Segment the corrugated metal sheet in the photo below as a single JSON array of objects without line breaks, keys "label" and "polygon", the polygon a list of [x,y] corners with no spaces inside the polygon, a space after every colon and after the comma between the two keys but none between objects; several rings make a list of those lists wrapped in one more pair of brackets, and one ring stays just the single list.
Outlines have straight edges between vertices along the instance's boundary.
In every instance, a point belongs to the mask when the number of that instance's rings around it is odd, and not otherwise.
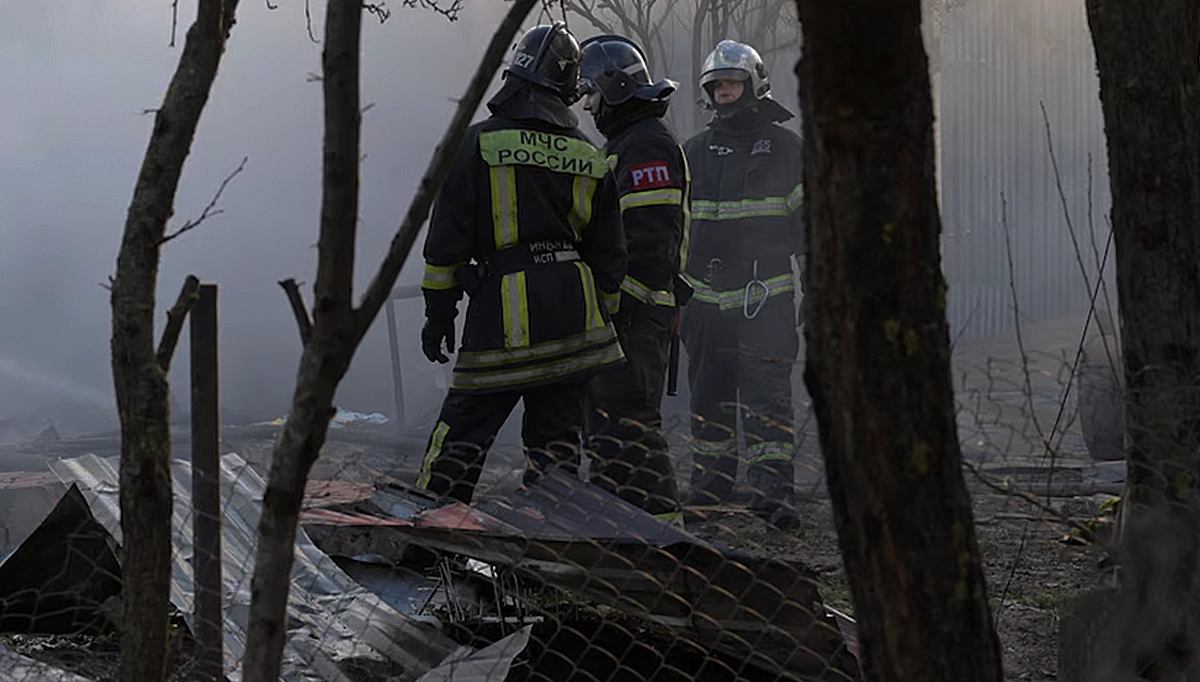
[{"label": "corrugated metal sheet", "polygon": [[407,525],[381,525],[368,518],[360,526],[351,519],[312,519],[306,526],[323,546],[338,554],[371,553],[399,561],[398,551],[408,543],[467,557],[513,571],[532,581],[552,585],[576,596],[673,629],[687,648],[694,646],[753,663],[753,668],[785,680],[810,680],[841,676],[853,680],[858,667],[854,623],[843,615],[826,611],[810,569],[802,564],[721,548],[659,521],[630,503],[561,472],[554,472],[503,500],[484,501],[471,510],[476,515],[467,524],[464,506],[454,504]]},{"label": "corrugated metal sheet", "polygon": [[0,679],[18,682],[92,682],[89,679],[37,661],[12,651],[0,645]]},{"label": "corrugated metal sheet", "polygon": [[[458,645],[432,626],[404,616],[358,585],[324,553],[319,550],[301,528],[297,538],[292,588],[289,597],[289,621],[298,625],[290,628],[284,660],[284,680],[310,682],[348,681],[336,662],[353,657],[386,661],[405,670],[400,679],[415,679],[458,650]],[[250,587],[264,482],[252,468],[235,453],[222,457],[221,482],[224,499],[223,540],[226,672],[233,682],[240,680],[250,600]],[[51,468],[65,484],[77,483],[97,520],[120,542],[117,460],[87,455],[51,463]],[[174,502],[174,542],[171,602],[189,617],[192,611],[192,558],[190,461],[173,462]]]},{"label": "corrugated metal sheet", "polygon": [[[1110,204],[1102,120],[1094,58],[1082,0],[970,0],[945,10],[939,35],[941,169],[944,264],[950,287],[949,315],[952,336],[977,337],[1007,332],[1013,328],[1013,303],[1005,241],[1005,222],[1011,241],[1014,277],[1021,316],[1027,320],[1051,319],[1086,312],[1090,298],[1068,225],[1073,225],[1089,283],[1097,282],[1096,252],[1103,253],[1108,230],[1105,218]],[[1041,106],[1045,107],[1060,173],[1055,177]],[[1059,181],[1066,200],[1066,214],[1058,189]]]}]

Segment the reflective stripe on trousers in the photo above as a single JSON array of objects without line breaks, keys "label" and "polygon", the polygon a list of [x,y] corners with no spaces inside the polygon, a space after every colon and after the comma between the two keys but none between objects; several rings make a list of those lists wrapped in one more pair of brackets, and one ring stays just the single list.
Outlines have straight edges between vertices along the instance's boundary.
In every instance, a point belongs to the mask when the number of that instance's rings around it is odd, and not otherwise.
[{"label": "reflective stripe on trousers", "polygon": [[793,443],[777,441],[767,441],[751,445],[747,448],[748,466],[752,467],[773,461],[792,462],[794,457],[795,447]]}]

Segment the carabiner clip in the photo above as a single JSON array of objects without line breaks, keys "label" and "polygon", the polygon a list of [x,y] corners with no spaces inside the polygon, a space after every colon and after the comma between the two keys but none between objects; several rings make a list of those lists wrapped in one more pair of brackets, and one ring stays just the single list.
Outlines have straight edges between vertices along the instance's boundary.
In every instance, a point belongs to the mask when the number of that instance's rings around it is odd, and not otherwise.
[{"label": "carabiner clip", "polygon": [[[743,308],[744,317],[749,320],[754,319],[761,310],[768,297],[770,290],[766,283],[758,279],[757,272],[758,261],[756,260],[753,265],[753,273],[752,278],[747,284],[744,291]],[[756,285],[762,289],[762,296],[758,300],[752,313],[750,310],[751,298],[751,293]]]}]

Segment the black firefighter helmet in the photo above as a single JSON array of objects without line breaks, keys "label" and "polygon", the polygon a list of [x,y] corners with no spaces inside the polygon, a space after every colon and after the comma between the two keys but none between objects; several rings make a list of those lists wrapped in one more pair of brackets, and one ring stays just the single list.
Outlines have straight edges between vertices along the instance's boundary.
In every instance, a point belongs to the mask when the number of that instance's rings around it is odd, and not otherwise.
[{"label": "black firefighter helmet", "polygon": [[516,53],[503,73],[505,78],[511,75],[551,90],[561,98],[568,106],[577,100],[577,86],[581,54],[580,45],[563,22],[556,22],[552,25],[538,25],[526,32],[516,47]]},{"label": "black firefighter helmet", "polygon": [[579,78],[579,96],[599,91],[604,104],[615,108],[634,98],[645,101],[658,101],[667,99],[677,88],[677,83],[668,79],[652,83],[644,53],[638,45],[629,39],[619,35],[599,35],[587,39],[581,44],[582,56]]}]

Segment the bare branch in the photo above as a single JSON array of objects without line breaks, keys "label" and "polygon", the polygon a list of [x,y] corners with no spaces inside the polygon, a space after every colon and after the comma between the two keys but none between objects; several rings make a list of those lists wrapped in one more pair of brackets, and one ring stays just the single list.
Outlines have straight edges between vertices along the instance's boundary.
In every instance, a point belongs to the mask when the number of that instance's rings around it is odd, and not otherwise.
[{"label": "bare branch", "polygon": [[324,126],[319,245],[311,337],[303,349],[290,409],[272,456],[260,519],[251,590],[254,594],[249,611],[243,679],[265,681],[279,679],[286,631],[286,614],[298,518],[305,482],[324,442],[333,412],[332,397],[354,353],[354,325],[352,293],[359,188],[358,159],[360,147],[360,80],[362,0],[329,0],[326,5],[322,59]]},{"label": "bare branch", "polygon": [[460,146],[466,130],[509,46],[537,0],[516,0],[493,36],[465,92],[437,149],[418,186],[417,191],[378,271],[370,283],[356,312],[358,338],[364,335],[390,293],[397,277],[430,211],[435,195],[449,174],[453,158]]},{"label": "bare branch", "polygon": [[1063,210],[1064,219],[1073,244],[1076,257],[1086,287],[1090,290],[1091,286],[1086,267],[1083,260],[1082,253],[1072,221],[1065,194],[1054,148],[1051,128],[1044,102],[1039,99],[1039,105],[1041,110],[1048,147],[1048,151],[1051,161],[1057,190]]},{"label": "bare branch", "polygon": [[161,245],[197,227],[208,218],[224,213],[223,209],[213,209],[231,180],[243,170],[249,157],[244,157],[239,166],[224,179],[213,197],[198,218],[187,222],[176,231],[166,235],[157,242]]},{"label": "bare branch", "polygon": [[1030,521],[1027,519],[1023,527],[1016,555],[1010,565],[1007,577],[999,599],[999,604],[1002,609],[1007,602],[1007,598],[1017,569],[1024,552],[1028,534]]},{"label": "bare branch", "polygon": [[302,343],[306,344],[311,337],[313,322],[306,303],[295,279],[291,278],[277,282],[285,291],[297,322]]},{"label": "bare branch", "polygon": [[310,0],[304,0],[304,9],[306,24],[306,30],[311,42],[315,43],[319,42],[314,34],[310,4]]},{"label": "bare branch", "polygon": [[171,11],[172,15],[171,28],[171,36],[169,44],[169,47],[175,47],[177,30],[178,10],[178,4],[179,0],[173,0]]},{"label": "bare branch", "polygon": [[1048,451],[1052,450],[1051,440],[1045,434],[1037,415],[1033,400],[1033,393],[1030,376],[1028,353],[1024,343],[1020,315],[1020,310],[1015,280],[1015,270],[1012,252],[1011,236],[1007,218],[1005,195],[1002,190],[1000,194],[1002,215],[1001,222],[1006,251],[1010,293],[1011,293],[1016,340],[1023,370],[1024,388],[1024,394],[1031,419],[1038,436],[1042,443]]},{"label": "bare branch", "polygon": [[594,11],[594,5],[588,6],[576,0],[563,0],[562,5],[566,11],[568,10],[589,22],[595,28],[602,33],[614,33],[612,25],[600,18],[598,14]]},{"label": "bare branch", "polygon": [[1111,555],[1117,550],[1100,540],[1091,529],[1075,520],[1061,510],[1048,503],[1044,502],[1036,496],[1029,492],[1017,489],[1007,483],[999,483],[987,476],[980,466],[974,463],[964,460],[962,465],[974,474],[978,481],[987,487],[997,492],[1020,499],[1051,517],[1057,522],[1078,532],[1083,540],[1096,543]]},{"label": "bare branch", "polygon": [[[462,8],[462,0],[453,0],[448,6],[444,6],[436,0],[403,0],[403,6],[411,8],[418,8],[427,9],[443,16],[448,20],[452,22],[458,20],[458,15]],[[365,6],[367,10],[374,13],[370,6]],[[381,16],[381,21],[387,18]]]},{"label": "bare branch", "polygon": [[156,353],[157,363],[165,375],[169,370],[171,361],[186,318],[198,297],[200,282],[198,278],[193,275],[188,275],[185,280],[176,302],[167,313],[167,321]]},{"label": "bare branch", "polygon": [[270,10],[274,10],[278,9],[279,6],[277,4],[273,4],[272,5],[271,0],[265,0],[267,9]]},{"label": "bare branch", "polygon": [[195,20],[186,33],[179,59],[155,118],[126,215],[111,293],[112,324],[111,349],[113,380],[122,436],[120,446],[120,521],[123,534],[121,561],[125,589],[121,601],[121,651],[118,675],[123,680],[164,680],[166,673],[170,575],[172,490],[170,478],[171,454],[167,380],[158,363],[154,314],[163,236],[175,202],[182,171],[193,144],[197,127],[215,81],[236,14],[238,0],[198,0]]},{"label": "bare branch", "polygon": [[377,4],[371,3],[364,3],[363,7],[366,12],[375,16],[376,16],[381,24],[387,21],[387,19],[391,17],[391,12],[382,2]]}]

